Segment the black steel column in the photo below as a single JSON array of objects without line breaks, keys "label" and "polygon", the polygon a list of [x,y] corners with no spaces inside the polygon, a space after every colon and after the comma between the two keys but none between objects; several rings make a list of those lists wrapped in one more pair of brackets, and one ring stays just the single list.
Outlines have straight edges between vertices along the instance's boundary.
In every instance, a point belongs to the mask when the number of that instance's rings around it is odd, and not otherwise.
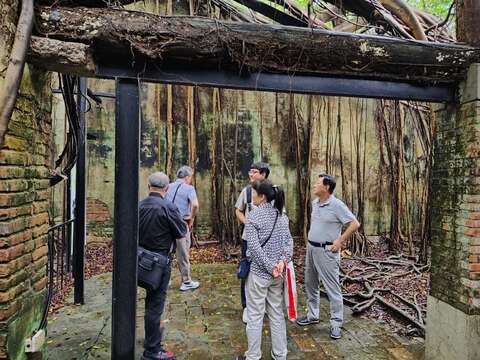
[{"label": "black steel column", "polygon": [[75,219],[74,234],[73,257],[74,296],[74,303],[79,304],[84,304],[84,263],[86,235],[86,144],[87,146],[86,138],[87,128],[85,119],[87,78],[80,78],[79,83],[79,94],[77,97],[77,105],[82,136],[78,140],[78,156],[76,164],[76,183],[75,206]]},{"label": "black steel column", "polygon": [[116,90],[115,179],[114,228],[112,320],[112,346],[111,359],[118,360],[133,360],[135,355],[135,331],[136,309],[137,279],[138,212],[139,166],[139,146],[140,132],[139,109],[139,89],[137,80],[125,79],[117,79]]},{"label": "black steel column", "polygon": [[[70,223],[66,226],[67,235],[66,236],[66,244],[67,258],[66,256],[67,261],[66,268],[68,273],[71,273],[72,269],[72,262],[71,264],[72,256],[72,228],[74,224]],[[66,196],[65,217],[65,221],[68,221],[72,219],[72,196],[71,187],[72,183],[71,178],[72,174],[70,173],[68,176],[66,183]]]}]

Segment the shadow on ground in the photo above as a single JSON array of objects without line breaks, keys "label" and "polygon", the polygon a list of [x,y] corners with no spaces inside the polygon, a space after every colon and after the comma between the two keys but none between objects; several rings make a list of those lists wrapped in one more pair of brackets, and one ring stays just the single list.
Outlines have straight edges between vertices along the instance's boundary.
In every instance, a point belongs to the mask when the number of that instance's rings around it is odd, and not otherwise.
[{"label": "shadow on ground", "polygon": [[[165,318],[167,329],[165,347],[174,352],[179,360],[234,359],[234,355],[244,353],[247,344],[244,325],[241,321],[241,308],[239,298],[239,282],[235,276],[235,266],[222,264],[194,265],[193,272],[194,278],[201,281],[201,288],[185,293],[178,290],[180,283],[178,272],[175,268],[166,308]],[[327,359],[395,359],[400,360],[423,359],[423,339],[407,339],[391,333],[384,327],[369,319],[353,316],[347,307],[345,312],[344,337],[336,342],[329,338],[328,301],[322,297],[321,312],[321,322],[314,326],[300,327],[288,321],[289,360],[312,359],[318,360]],[[49,318],[48,333],[48,360],[110,359],[111,317],[111,274],[103,274],[86,281],[85,295],[86,304],[82,306],[67,306]],[[136,354],[139,359],[142,350],[143,330],[144,294],[140,289],[138,297]],[[262,343],[263,359],[270,359],[270,335],[266,320]],[[299,298],[301,312],[304,307],[304,294],[300,291]]]}]

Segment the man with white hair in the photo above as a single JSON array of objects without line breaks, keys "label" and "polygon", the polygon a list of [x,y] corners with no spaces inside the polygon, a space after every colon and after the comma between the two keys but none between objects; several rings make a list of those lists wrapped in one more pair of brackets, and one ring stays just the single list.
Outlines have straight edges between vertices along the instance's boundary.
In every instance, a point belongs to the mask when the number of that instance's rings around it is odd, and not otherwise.
[{"label": "man with white hair", "polygon": [[187,224],[187,231],[186,236],[176,239],[176,250],[177,260],[182,279],[182,283],[180,287],[181,291],[193,290],[199,287],[199,282],[191,279],[191,268],[189,258],[189,254],[191,243],[191,232],[195,217],[199,209],[199,205],[195,189],[192,185],[193,175],[193,169],[188,166],[183,166],[178,169],[176,181],[170,184],[166,199],[177,205],[183,219]]},{"label": "man with white hair", "polygon": [[139,203],[139,245],[142,250],[155,258],[157,266],[162,269],[159,287],[155,290],[146,289],[145,308],[145,333],[144,350],[141,360],[174,360],[175,358],[172,352],[164,350],[162,346],[162,337],[163,329],[159,323],[163,312],[171,271],[171,256],[175,246],[175,239],[184,237],[187,232],[187,227],[176,205],[165,199],[169,184],[169,177],[161,172],[156,172],[148,178],[149,196]]}]

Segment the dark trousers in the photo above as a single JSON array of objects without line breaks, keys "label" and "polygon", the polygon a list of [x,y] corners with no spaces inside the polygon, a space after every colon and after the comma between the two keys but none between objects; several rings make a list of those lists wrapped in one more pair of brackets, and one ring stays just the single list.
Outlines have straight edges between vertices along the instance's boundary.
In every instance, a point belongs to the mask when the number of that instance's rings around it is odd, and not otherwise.
[{"label": "dark trousers", "polygon": [[[246,308],[246,293],[245,291],[246,279],[241,279],[241,303],[243,308]],[[247,243],[245,240],[242,240],[242,244],[241,255],[242,258],[246,257]]]},{"label": "dark trousers", "polygon": [[144,357],[152,356],[162,350],[162,330],[160,326],[160,321],[164,308],[168,286],[171,274],[171,264],[169,263],[163,267],[164,271],[161,278],[161,284],[157,290],[151,291],[147,290],[145,301],[145,314],[144,318],[145,334],[144,348],[145,348]]}]

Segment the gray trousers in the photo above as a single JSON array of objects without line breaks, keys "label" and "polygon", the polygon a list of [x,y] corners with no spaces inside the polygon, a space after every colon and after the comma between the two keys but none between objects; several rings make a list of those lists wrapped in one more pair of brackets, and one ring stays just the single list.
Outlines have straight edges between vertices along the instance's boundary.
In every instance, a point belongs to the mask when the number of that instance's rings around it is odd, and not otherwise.
[{"label": "gray trousers", "polygon": [[176,239],[176,255],[178,264],[182,279],[182,282],[187,282],[191,281],[191,274],[189,256],[190,249],[191,243],[191,232],[187,229],[186,236],[182,238]]},{"label": "gray trousers", "polygon": [[287,356],[287,343],[285,319],[283,309],[283,278],[279,278],[268,280],[261,278],[250,271],[246,284],[247,306],[247,313],[248,319],[246,327],[246,331],[248,340],[248,349],[245,354],[248,360],[260,360],[262,355],[261,348],[262,332],[264,316],[266,311],[269,321],[271,334],[272,352],[272,358],[278,360],[286,360]]},{"label": "gray trousers", "polygon": [[339,278],[340,252],[334,253],[329,250],[329,246],[325,249],[307,244],[305,276],[305,285],[308,304],[308,311],[307,315],[309,319],[319,319],[320,294],[319,287],[321,281],[325,289],[330,302],[330,322],[332,326],[342,326],[343,322],[343,300]]}]

